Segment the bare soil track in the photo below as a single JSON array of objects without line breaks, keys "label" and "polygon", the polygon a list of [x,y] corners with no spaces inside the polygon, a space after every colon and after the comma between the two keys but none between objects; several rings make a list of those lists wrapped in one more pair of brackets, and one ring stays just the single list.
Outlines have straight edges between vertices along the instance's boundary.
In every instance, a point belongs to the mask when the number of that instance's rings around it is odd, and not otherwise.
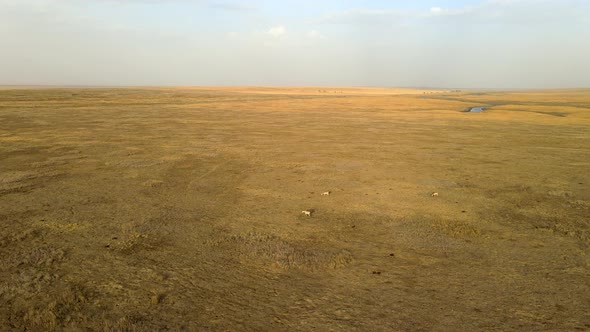
[{"label": "bare soil track", "polygon": [[[511,330],[590,331],[590,90],[472,92],[353,88],[65,88],[61,89],[3,89],[0,96],[0,331],[504,331]],[[484,113],[463,113],[470,106],[488,106]],[[314,209],[310,218],[300,211]]]}]

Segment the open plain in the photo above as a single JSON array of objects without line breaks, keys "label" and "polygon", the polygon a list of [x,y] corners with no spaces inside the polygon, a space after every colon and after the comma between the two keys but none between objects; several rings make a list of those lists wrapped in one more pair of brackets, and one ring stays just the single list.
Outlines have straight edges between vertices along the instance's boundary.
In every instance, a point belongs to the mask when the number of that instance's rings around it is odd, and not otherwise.
[{"label": "open plain", "polygon": [[[9,88],[0,90],[0,331],[437,331],[561,331],[590,330],[590,90],[514,91],[462,91],[320,87],[316,88],[87,88],[37,89]],[[482,113],[463,112],[471,106],[489,107]]]}]

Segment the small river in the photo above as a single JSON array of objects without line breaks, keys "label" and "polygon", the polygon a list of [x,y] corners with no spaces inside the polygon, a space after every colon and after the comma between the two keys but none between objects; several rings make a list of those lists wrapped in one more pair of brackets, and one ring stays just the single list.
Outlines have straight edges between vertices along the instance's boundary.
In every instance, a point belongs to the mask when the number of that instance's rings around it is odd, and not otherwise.
[{"label": "small river", "polygon": [[485,107],[481,106],[479,107],[474,107],[470,108],[468,112],[483,112],[485,109]]}]

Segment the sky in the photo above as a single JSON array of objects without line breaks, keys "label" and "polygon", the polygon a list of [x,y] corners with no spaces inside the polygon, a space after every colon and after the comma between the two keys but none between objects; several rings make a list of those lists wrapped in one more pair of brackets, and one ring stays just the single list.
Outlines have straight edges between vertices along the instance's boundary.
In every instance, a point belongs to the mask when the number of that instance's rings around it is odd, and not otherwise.
[{"label": "sky", "polygon": [[462,88],[557,88],[590,87],[590,0],[374,0],[284,0],[0,0],[0,85],[213,86],[360,86]]}]

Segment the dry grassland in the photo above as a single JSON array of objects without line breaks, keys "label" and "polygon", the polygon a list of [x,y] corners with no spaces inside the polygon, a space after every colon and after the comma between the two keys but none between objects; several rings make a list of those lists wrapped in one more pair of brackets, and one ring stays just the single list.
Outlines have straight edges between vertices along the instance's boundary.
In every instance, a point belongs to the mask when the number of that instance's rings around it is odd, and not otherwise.
[{"label": "dry grassland", "polygon": [[[179,88],[65,89],[3,89],[0,94],[0,331],[438,331],[531,330],[569,331],[590,329],[590,90],[530,91],[441,91],[353,88]],[[461,112],[470,106],[492,106],[482,114]],[[300,213],[308,208],[314,211],[311,218]]]}]

